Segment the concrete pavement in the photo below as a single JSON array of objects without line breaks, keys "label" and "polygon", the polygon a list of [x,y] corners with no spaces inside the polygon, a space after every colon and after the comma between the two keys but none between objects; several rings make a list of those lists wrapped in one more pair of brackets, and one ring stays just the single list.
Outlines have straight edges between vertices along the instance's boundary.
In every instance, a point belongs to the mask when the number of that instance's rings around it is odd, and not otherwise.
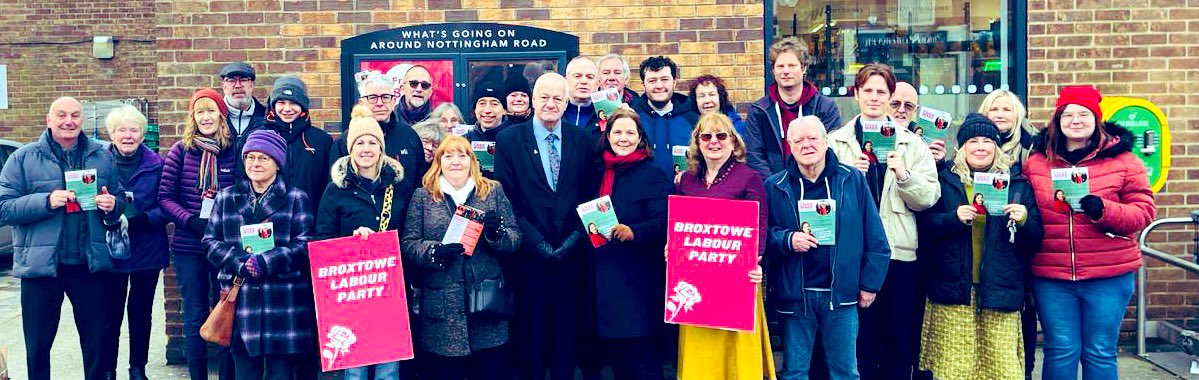
[{"label": "concrete pavement", "polygon": [[[22,380],[27,378],[25,362],[24,338],[21,326],[20,293],[20,279],[9,276],[7,269],[0,269],[0,347],[7,347],[9,358],[8,363],[13,380]],[[69,301],[64,303],[59,330],[52,353],[52,371],[54,379],[82,379],[82,360],[78,345],[78,336],[74,326],[72,310]],[[156,297],[148,365],[146,369],[149,379],[187,379],[186,367],[181,365],[165,365],[166,338],[163,305],[162,279]],[[1122,379],[1154,380],[1179,379],[1154,365],[1126,353],[1121,353],[1119,364]],[[127,328],[123,326],[117,373],[119,379],[127,379]],[[215,371],[210,371],[212,379],[216,379]],[[1041,354],[1038,349],[1038,370]]]}]

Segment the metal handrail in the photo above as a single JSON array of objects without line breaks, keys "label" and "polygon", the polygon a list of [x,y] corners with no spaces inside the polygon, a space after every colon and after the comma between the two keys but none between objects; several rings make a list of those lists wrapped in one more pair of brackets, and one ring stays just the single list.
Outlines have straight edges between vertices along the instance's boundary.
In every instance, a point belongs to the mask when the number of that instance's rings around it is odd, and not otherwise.
[{"label": "metal handrail", "polygon": [[[1199,264],[1179,258],[1163,251],[1150,247],[1146,244],[1149,234],[1155,229],[1164,225],[1181,224],[1192,224],[1199,223],[1199,211],[1193,211],[1190,217],[1165,218],[1154,221],[1143,230],[1139,237],[1138,244],[1144,256],[1148,256],[1162,261],[1167,264],[1187,270],[1199,275]],[[1145,291],[1147,270],[1145,265],[1141,265],[1137,272],[1137,313],[1136,317],[1137,339],[1137,355],[1143,357],[1147,356],[1146,343],[1146,330],[1147,321],[1146,310],[1147,296]]]}]

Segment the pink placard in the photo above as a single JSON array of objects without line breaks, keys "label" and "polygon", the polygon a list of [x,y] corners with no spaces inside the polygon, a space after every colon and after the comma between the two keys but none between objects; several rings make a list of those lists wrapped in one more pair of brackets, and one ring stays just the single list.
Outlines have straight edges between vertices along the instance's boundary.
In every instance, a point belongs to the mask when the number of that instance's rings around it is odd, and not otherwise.
[{"label": "pink placard", "polygon": [[308,245],[315,301],[322,370],[326,372],[342,369],[414,358],[413,348],[401,259],[398,234],[393,230],[373,234],[365,241],[355,236],[311,242]]},{"label": "pink placard", "polygon": [[756,266],[759,240],[759,210],[757,202],[751,201],[678,196],[670,196],[668,216],[666,306],[664,320],[668,323],[744,331],[753,331],[755,324],[755,309],[756,285],[750,282],[748,273]]}]

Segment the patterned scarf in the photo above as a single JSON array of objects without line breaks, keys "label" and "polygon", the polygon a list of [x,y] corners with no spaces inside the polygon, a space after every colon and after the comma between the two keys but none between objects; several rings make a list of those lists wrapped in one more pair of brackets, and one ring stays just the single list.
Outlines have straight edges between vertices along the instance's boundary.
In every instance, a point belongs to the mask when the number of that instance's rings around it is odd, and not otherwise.
[{"label": "patterned scarf", "polygon": [[219,188],[217,177],[217,156],[220,152],[221,148],[217,140],[208,137],[198,136],[194,140],[194,145],[202,150],[197,188],[199,192],[203,193],[208,190],[217,191]]}]

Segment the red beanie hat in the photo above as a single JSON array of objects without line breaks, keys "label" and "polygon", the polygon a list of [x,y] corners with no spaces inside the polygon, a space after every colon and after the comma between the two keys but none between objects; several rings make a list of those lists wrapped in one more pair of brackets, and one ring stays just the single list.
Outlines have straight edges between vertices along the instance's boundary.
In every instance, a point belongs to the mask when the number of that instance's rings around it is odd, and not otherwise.
[{"label": "red beanie hat", "polygon": [[1099,104],[1102,99],[1102,95],[1092,86],[1069,86],[1061,88],[1055,107],[1058,113],[1066,106],[1070,104],[1074,104],[1082,106],[1090,110],[1096,117],[1097,124],[1101,124],[1104,120]]},{"label": "red beanie hat", "polygon": [[221,95],[214,90],[209,88],[203,88],[196,91],[190,99],[188,107],[189,111],[194,109],[194,106],[197,101],[202,98],[208,98],[215,102],[218,109],[222,115],[227,115],[228,111],[227,106]]}]

